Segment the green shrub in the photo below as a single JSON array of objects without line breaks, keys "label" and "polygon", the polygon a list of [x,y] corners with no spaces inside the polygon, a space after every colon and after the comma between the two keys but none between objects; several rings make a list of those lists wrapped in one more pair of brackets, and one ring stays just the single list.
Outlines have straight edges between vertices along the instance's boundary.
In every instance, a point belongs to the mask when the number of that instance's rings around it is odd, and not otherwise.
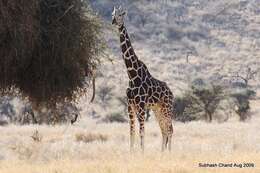
[{"label": "green shrub", "polygon": [[206,82],[202,79],[198,78],[191,82],[190,89],[186,91],[183,97],[180,97],[175,100],[175,106],[176,120],[183,121],[183,122],[195,120],[204,119],[210,123],[213,119],[213,115],[218,107],[221,100],[224,99],[224,88],[220,85],[218,85],[211,83]]},{"label": "green shrub", "polygon": [[237,90],[230,94],[230,96],[234,99],[234,103],[235,107],[233,108],[240,118],[241,122],[242,121],[246,120],[249,116],[250,114],[249,115],[250,108],[250,104],[249,100],[253,98],[256,94],[255,91],[252,90],[248,88],[244,88],[246,89],[241,89]]},{"label": "green shrub", "polygon": [[[252,99],[256,96],[256,92],[248,87],[244,88],[240,87],[234,87],[234,85],[226,86],[205,81],[205,80],[199,78],[192,81],[190,85],[190,89],[185,92],[183,96],[176,98],[174,107],[175,113],[175,120],[179,121],[184,122],[195,120],[199,120],[203,119],[209,122],[213,121],[213,118],[217,119],[222,116],[216,114],[226,109],[223,111],[228,112],[235,111],[239,116],[241,121],[245,120],[249,117],[250,105],[250,99]],[[224,119],[226,121],[229,116],[230,115],[226,115]]]},{"label": "green shrub", "polygon": [[186,113],[185,110],[186,109],[189,107],[190,103],[188,97],[184,97],[186,96],[182,97],[177,97],[175,98],[174,107],[175,115],[174,119],[177,121],[186,122],[192,121],[196,119],[196,117],[194,117],[190,114]]}]

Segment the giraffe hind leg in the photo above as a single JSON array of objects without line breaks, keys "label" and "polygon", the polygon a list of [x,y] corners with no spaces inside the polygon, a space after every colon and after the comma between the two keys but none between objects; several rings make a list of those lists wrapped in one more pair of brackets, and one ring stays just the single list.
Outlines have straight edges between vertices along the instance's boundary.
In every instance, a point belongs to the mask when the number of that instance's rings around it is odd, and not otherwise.
[{"label": "giraffe hind leg", "polygon": [[167,147],[169,151],[171,151],[172,139],[173,129],[172,131],[173,127],[172,129],[172,124],[168,127],[170,128],[168,132],[167,141]]},{"label": "giraffe hind leg", "polygon": [[162,144],[161,151],[164,152],[167,147],[167,135],[166,134],[162,134]]},{"label": "giraffe hind leg", "polygon": [[172,139],[173,130],[172,121],[172,111],[173,110],[169,109],[164,113],[164,117],[166,117],[166,123],[167,139],[167,147],[169,151],[171,151]]},{"label": "giraffe hind leg", "polygon": [[172,121],[170,116],[169,115],[168,110],[162,107],[156,107],[158,108],[154,111],[155,113],[155,115],[160,127],[162,135],[162,146],[161,148],[162,152],[166,149],[171,150],[171,143],[173,130],[172,125]]},{"label": "giraffe hind leg", "polygon": [[170,121],[172,120],[167,120],[166,122],[165,120],[163,127],[164,125],[163,135],[165,139],[164,146],[163,148],[164,150],[162,150],[163,152],[166,148],[167,149],[170,151],[171,151],[172,139],[172,133],[173,133],[172,129],[172,125]]},{"label": "giraffe hind leg", "polygon": [[167,134],[165,128],[165,120],[164,120],[162,111],[160,106],[156,106],[154,110],[155,116],[159,124],[161,130],[162,138],[161,150],[162,152],[166,149],[167,145]]}]

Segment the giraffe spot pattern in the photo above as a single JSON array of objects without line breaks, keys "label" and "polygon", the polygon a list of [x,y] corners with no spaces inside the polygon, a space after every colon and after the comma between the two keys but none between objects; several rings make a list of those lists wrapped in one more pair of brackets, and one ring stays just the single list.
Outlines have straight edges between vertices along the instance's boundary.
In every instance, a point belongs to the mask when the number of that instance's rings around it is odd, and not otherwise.
[{"label": "giraffe spot pattern", "polygon": [[171,136],[173,131],[171,120],[173,116],[173,95],[166,83],[159,80],[155,78],[150,74],[148,69],[144,63],[140,60],[138,58],[135,53],[126,30],[123,25],[120,29],[120,40],[123,57],[125,64],[127,68],[127,72],[129,77],[129,86],[126,93],[128,102],[128,109],[131,126],[130,125],[131,132],[129,133],[133,134],[134,128],[134,118],[137,117],[140,123],[140,134],[143,135],[145,114],[145,109],[152,109],[155,113],[156,118],[158,121],[163,135],[166,134],[166,136]]}]

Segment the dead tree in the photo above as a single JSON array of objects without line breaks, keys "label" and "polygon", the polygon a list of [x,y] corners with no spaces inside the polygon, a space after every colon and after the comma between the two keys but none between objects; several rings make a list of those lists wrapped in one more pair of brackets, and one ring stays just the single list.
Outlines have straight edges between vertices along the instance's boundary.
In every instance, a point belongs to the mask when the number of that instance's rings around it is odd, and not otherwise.
[{"label": "dead tree", "polygon": [[78,114],[73,114],[76,116],[71,120],[71,124],[73,124],[77,121],[78,117]]},{"label": "dead tree", "polygon": [[245,74],[239,73],[240,72],[241,72],[243,67],[240,68],[238,73],[237,71],[236,74],[231,77],[234,78],[242,80],[245,84],[246,88],[248,86],[249,82],[249,81],[254,80],[256,76],[260,70],[259,68],[258,68],[254,70],[252,70],[252,68],[248,66],[246,66],[246,69]]}]

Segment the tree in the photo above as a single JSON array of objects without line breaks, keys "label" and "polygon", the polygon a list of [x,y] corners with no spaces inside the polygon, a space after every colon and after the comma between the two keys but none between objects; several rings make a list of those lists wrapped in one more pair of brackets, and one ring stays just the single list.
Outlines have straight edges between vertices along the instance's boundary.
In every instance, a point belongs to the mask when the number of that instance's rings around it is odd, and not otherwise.
[{"label": "tree", "polygon": [[249,119],[250,102],[248,101],[256,95],[256,92],[248,88],[244,88],[246,89],[234,90],[236,91],[230,94],[230,95],[234,100],[234,105],[233,109],[238,115],[240,119],[240,121],[245,121],[248,117]]},{"label": "tree", "polygon": [[204,119],[210,123],[213,119],[213,115],[218,107],[220,102],[225,96],[224,92],[224,88],[220,85],[219,85],[212,83],[206,83],[203,79],[197,78],[199,79],[196,79],[191,83],[190,90],[186,91],[183,97],[175,99],[175,105],[174,107],[177,118],[182,121],[189,121],[199,119]]},{"label": "tree", "polygon": [[193,95],[192,98],[196,99],[193,101],[199,105],[197,106],[201,106],[201,109],[204,111],[205,115],[205,119],[210,122],[212,121],[212,116],[219,104],[219,103],[223,98],[223,89],[220,85],[210,84],[210,85],[203,88],[198,88],[194,86],[192,87],[193,91]]},{"label": "tree", "polygon": [[191,102],[190,103],[189,97],[185,96],[183,97],[176,97],[174,103],[174,111],[175,115],[174,119],[177,121],[186,122],[192,121],[196,119],[196,117],[192,116],[192,114],[185,112],[185,108],[186,109],[190,106]]},{"label": "tree", "polygon": [[34,110],[43,108],[41,106],[55,110],[57,105],[69,102],[73,103],[77,102],[78,98],[87,92],[89,84],[94,75],[93,71],[96,69],[100,62],[100,57],[104,54],[105,42],[102,33],[102,23],[98,16],[94,14],[89,5],[80,0],[68,0],[64,1],[56,0],[46,0],[42,1],[28,0],[24,1],[14,0],[0,1],[0,85],[0,95],[11,95],[21,97],[30,101]]},{"label": "tree", "polygon": [[250,81],[255,79],[256,75],[259,73],[260,69],[260,68],[254,69],[250,68],[252,67],[247,66],[246,67],[242,67],[237,71],[239,72],[234,73],[236,74],[231,76],[231,77],[237,79],[241,79],[244,83],[246,88],[247,86],[248,88],[248,85]]}]

